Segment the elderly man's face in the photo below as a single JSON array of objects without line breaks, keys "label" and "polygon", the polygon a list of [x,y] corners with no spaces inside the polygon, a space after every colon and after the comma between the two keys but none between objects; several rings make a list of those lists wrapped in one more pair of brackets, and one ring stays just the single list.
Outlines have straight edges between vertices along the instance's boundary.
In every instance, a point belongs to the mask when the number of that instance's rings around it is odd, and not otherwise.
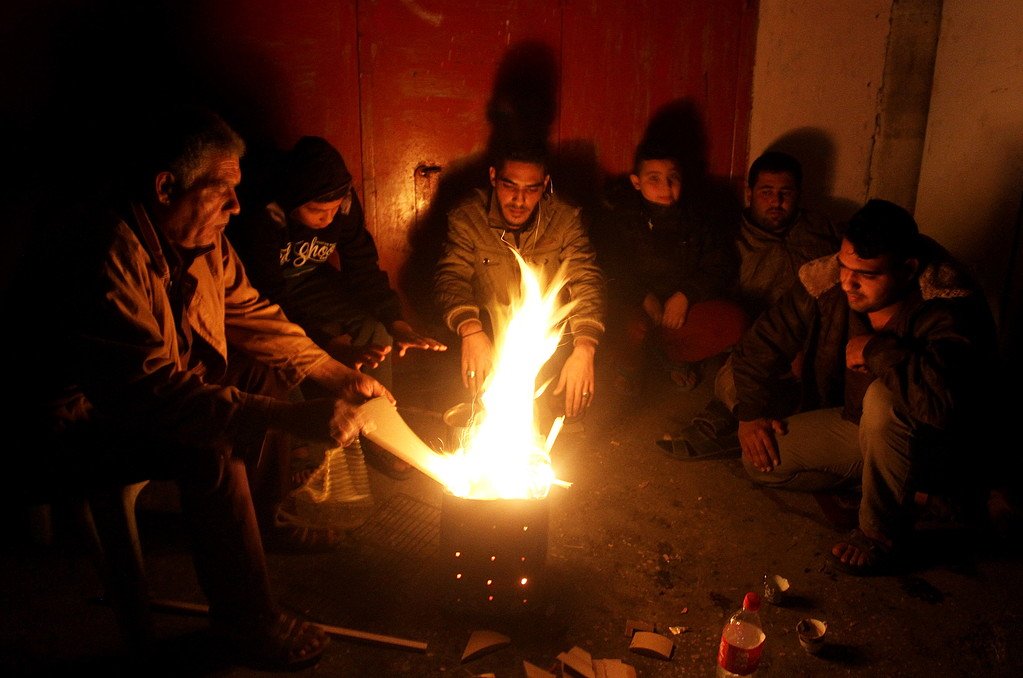
[{"label": "elderly man's face", "polygon": [[766,230],[777,233],[784,232],[793,222],[798,214],[800,190],[793,176],[787,172],[768,172],[764,171],[759,173],[752,189],[747,187],[746,196],[753,222]]},{"label": "elderly man's face", "polygon": [[542,165],[534,163],[518,161],[507,161],[500,170],[490,167],[490,178],[502,216],[511,230],[516,230],[524,226],[539,202],[547,185],[549,179]]},{"label": "elderly man's face", "polygon": [[226,227],[231,216],[239,213],[240,207],[235,190],[241,179],[239,158],[232,153],[212,154],[205,167],[190,187],[176,190],[171,186],[164,192],[158,191],[159,200],[163,206],[161,224],[167,237],[176,245],[189,248],[202,246],[214,242]]}]

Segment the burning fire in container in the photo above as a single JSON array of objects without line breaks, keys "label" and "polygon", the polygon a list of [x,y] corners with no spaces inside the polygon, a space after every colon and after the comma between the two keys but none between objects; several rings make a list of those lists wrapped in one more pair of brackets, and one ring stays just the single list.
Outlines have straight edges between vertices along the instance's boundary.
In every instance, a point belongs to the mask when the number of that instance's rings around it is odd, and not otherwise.
[{"label": "burning fire in container", "polygon": [[546,435],[538,430],[534,403],[551,382],[536,387],[537,376],[558,347],[574,303],[560,303],[566,279],[564,266],[552,281],[546,281],[515,252],[521,274],[520,291],[508,308],[490,309],[496,331],[494,368],[484,384],[478,406],[467,423],[456,450],[443,454],[433,451],[409,429],[386,398],[377,398],[363,406],[367,421],[365,435],[445,486],[440,529],[440,569],[442,592],[448,603],[487,612],[530,608],[540,596],[546,557],[549,512],[547,498],[552,485],[570,486],[556,478],[549,455],[564,420],[558,417]]},{"label": "burning fire in container", "polygon": [[363,406],[367,421],[365,432],[368,437],[433,478],[455,496],[478,499],[540,499],[546,497],[552,485],[569,486],[555,477],[551,464],[550,452],[563,423],[563,417],[558,417],[546,435],[537,430],[535,401],[549,384],[536,385],[537,374],[556,351],[563,335],[565,322],[575,302],[561,303],[561,293],[566,281],[563,267],[552,281],[546,281],[514,251],[521,273],[520,292],[509,307],[490,309],[496,330],[494,368],[483,386],[478,408],[472,413],[458,449],[446,454],[435,452],[408,429],[392,405],[385,398],[376,398]]}]

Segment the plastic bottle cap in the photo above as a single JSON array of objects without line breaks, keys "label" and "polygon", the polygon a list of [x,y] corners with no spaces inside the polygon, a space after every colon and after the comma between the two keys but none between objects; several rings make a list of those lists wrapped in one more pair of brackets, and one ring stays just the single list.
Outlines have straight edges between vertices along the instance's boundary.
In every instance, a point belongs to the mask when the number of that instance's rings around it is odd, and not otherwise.
[{"label": "plastic bottle cap", "polygon": [[758,611],[761,604],[761,599],[759,594],[755,592],[748,592],[745,596],[743,602],[743,608],[752,611]]}]

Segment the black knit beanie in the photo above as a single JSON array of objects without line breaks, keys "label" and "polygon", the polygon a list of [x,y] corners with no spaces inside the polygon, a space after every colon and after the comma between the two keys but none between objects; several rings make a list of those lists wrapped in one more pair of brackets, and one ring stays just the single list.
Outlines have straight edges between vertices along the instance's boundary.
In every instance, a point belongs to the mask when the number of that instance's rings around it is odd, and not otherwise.
[{"label": "black knit beanie", "polygon": [[340,153],[327,141],[321,137],[304,136],[283,156],[276,183],[275,200],[286,213],[308,202],[339,193],[351,185],[352,177]]}]

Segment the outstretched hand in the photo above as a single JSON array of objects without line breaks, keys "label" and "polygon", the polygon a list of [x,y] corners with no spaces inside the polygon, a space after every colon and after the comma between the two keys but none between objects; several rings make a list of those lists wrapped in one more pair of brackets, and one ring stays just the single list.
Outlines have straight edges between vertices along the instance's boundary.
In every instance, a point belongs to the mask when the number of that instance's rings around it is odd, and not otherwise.
[{"label": "outstretched hand", "polygon": [[336,390],[338,397],[360,404],[375,397],[386,397],[393,403],[395,399],[388,389],[376,379],[371,376],[354,370],[340,381],[340,385]]},{"label": "outstretched hand", "polygon": [[403,357],[408,349],[413,348],[435,351],[444,351],[448,349],[446,345],[432,338],[421,334],[416,331],[405,320],[394,321],[389,330],[394,340],[394,343],[398,350],[398,357]]},{"label": "outstretched hand", "polygon": [[306,440],[330,442],[343,446],[351,444],[359,434],[366,422],[360,409],[361,401],[343,398],[319,398],[281,404],[271,415],[271,426]]},{"label": "outstretched hand", "polygon": [[351,343],[351,338],[347,335],[341,335],[330,340],[326,347],[327,352],[338,361],[355,370],[359,370],[365,367],[372,369],[378,367],[386,358],[391,351],[391,346],[385,346],[377,344],[368,344],[360,346],[356,346]]},{"label": "outstretched hand", "polygon": [[463,386],[471,391],[473,397],[478,396],[492,368],[493,352],[493,344],[485,331],[475,331],[462,337],[461,369]]}]

